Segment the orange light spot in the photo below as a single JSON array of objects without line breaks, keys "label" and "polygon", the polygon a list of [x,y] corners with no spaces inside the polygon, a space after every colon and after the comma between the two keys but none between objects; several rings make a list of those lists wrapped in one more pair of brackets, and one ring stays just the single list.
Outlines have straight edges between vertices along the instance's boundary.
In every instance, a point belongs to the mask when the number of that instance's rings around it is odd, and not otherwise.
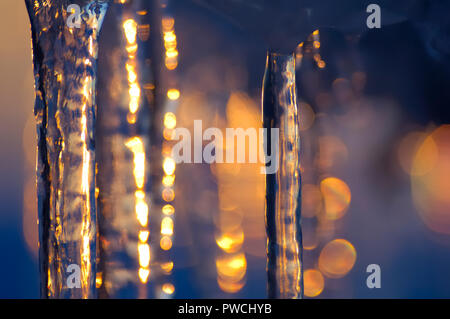
[{"label": "orange light spot", "polygon": [[324,288],[324,278],[321,272],[317,270],[313,269],[309,269],[304,272],[304,292],[305,296],[310,297],[316,297],[321,294]]},{"label": "orange light spot", "polygon": [[346,275],[353,267],[356,261],[356,251],[351,243],[344,239],[335,239],[330,242],[324,246],[320,254],[319,259],[319,268],[322,273],[328,277],[333,278],[340,278]]},{"label": "orange light spot", "polygon": [[333,177],[329,177],[321,181],[320,186],[325,205],[325,212],[328,219],[334,220],[338,219],[344,216],[349,206],[351,199],[351,193],[349,188],[346,183],[339,179]]},{"label": "orange light spot", "polygon": [[173,244],[171,238],[167,236],[163,236],[160,241],[160,245],[161,249],[166,250],[170,250]]}]

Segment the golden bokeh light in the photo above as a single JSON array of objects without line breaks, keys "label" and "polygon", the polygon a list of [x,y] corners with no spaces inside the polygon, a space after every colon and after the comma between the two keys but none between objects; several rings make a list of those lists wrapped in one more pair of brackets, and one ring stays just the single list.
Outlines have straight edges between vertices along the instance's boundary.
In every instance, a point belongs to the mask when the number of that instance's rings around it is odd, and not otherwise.
[{"label": "golden bokeh light", "polygon": [[321,294],[324,288],[324,284],[325,284],[324,278],[321,272],[315,269],[309,269],[304,272],[304,295],[308,297],[316,297]]},{"label": "golden bokeh light", "polygon": [[233,255],[227,255],[217,258],[216,262],[216,266],[218,274],[218,276],[224,280],[232,282],[238,282],[243,279],[246,273],[247,265],[246,257],[244,253],[240,253]]},{"label": "golden bokeh light", "polygon": [[101,287],[103,283],[103,279],[102,277],[103,273],[101,272],[97,272],[96,277],[96,281],[95,279],[96,285],[96,287],[97,289]]},{"label": "golden bokeh light", "polygon": [[148,244],[139,243],[138,246],[139,259],[139,263],[141,267],[146,268],[149,266],[150,260],[150,248]]},{"label": "golden bokeh light", "polygon": [[176,118],[175,114],[171,112],[167,112],[164,116],[164,126],[168,129],[174,129],[176,126]]},{"label": "golden bokeh light", "polygon": [[245,280],[242,280],[238,282],[231,282],[223,279],[219,277],[217,279],[217,282],[221,290],[227,293],[229,293],[231,294],[239,292],[245,285]]},{"label": "golden bokeh light", "polygon": [[145,156],[144,145],[142,139],[138,137],[133,137],[127,141],[125,145],[131,150],[134,156],[134,171],[133,171],[136,183],[137,188],[142,189],[144,184],[145,170]]},{"label": "golden bokeh light", "polygon": [[172,158],[168,157],[164,159],[163,165],[163,169],[166,175],[172,175],[174,172],[176,167],[176,163],[175,162]]},{"label": "golden bokeh light", "polygon": [[170,250],[172,246],[172,239],[168,236],[163,236],[160,241],[160,246],[162,250]]},{"label": "golden bokeh light", "polygon": [[173,186],[175,179],[175,175],[167,175],[163,177],[162,183],[165,187],[169,187]]},{"label": "golden bokeh light", "polygon": [[419,147],[413,159],[411,170],[411,182],[413,201],[426,225],[432,230],[438,233],[450,235],[450,125],[442,125],[427,136]]},{"label": "golden bokeh light", "polygon": [[169,89],[167,93],[167,97],[171,100],[175,100],[179,99],[180,95],[180,91],[176,89]]},{"label": "golden bokeh light", "polygon": [[333,177],[328,177],[321,181],[320,188],[324,201],[326,217],[332,220],[335,220],[343,217],[347,211],[351,201],[351,194],[350,189],[345,182],[340,179]]},{"label": "golden bokeh light", "polygon": [[170,236],[173,235],[173,221],[171,217],[164,217],[161,222],[161,234]]},{"label": "golden bokeh light", "polygon": [[169,216],[174,214],[175,210],[175,209],[172,205],[168,204],[167,204],[163,206],[162,211],[164,215],[168,215]]},{"label": "golden bokeh light", "polygon": [[163,136],[165,140],[169,141],[173,140],[175,135],[175,131],[173,129],[165,128],[164,128],[163,132]]},{"label": "golden bokeh light", "polygon": [[163,31],[167,31],[165,32],[172,30],[174,26],[174,18],[170,17],[163,17],[162,21],[162,25]]},{"label": "golden bokeh light", "polygon": [[150,272],[150,270],[145,268],[139,268],[138,275],[141,282],[142,283],[144,284],[147,283]]},{"label": "golden bokeh light", "polygon": [[162,193],[162,197],[164,201],[169,202],[173,201],[175,197],[175,191],[174,193],[173,189],[167,188],[165,188]]},{"label": "golden bokeh light", "polygon": [[175,292],[175,288],[173,284],[169,283],[165,283],[164,285],[163,283],[162,290],[163,292],[169,295],[173,294]]},{"label": "golden bokeh light", "polygon": [[126,38],[129,44],[134,44],[136,43],[137,27],[137,23],[132,19],[127,19],[127,20],[123,22],[123,26],[125,33]]},{"label": "golden bokeh light", "polygon": [[141,243],[143,243],[147,242],[149,235],[149,231],[145,230],[145,231],[143,230],[141,231],[140,231],[138,236]]},{"label": "golden bokeh light", "polygon": [[320,271],[326,276],[330,278],[340,278],[346,275],[353,267],[356,261],[356,251],[353,245],[348,241],[344,239],[335,239],[330,242],[324,246],[320,254],[318,263]]},{"label": "golden bokeh light", "polygon": [[241,248],[243,243],[244,243],[244,233],[242,229],[238,228],[236,231],[232,232],[223,233],[222,235],[216,237],[216,242],[219,247],[224,251],[228,253],[236,252]]},{"label": "golden bokeh light", "polygon": [[145,202],[144,200],[138,198],[137,197],[135,206],[137,221],[138,219],[139,224],[144,227],[147,226],[148,222],[148,206]]},{"label": "golden bokeh light", "polygon": [[173,270],[174,264],[171,260],[170,262],[166,262],[161,264],[161,268],[163,272],[168,273],[169,273]]}]

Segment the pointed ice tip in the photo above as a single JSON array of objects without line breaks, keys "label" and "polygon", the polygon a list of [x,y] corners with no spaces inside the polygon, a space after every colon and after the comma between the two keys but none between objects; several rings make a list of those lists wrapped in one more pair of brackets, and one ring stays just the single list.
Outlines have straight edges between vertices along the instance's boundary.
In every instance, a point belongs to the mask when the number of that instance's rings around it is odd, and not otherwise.
[{"label": "pointed ice tip", "polygon": [[[85,0],[85,4],[82,9],[83,13],[86,13],[88,18],[87,17],[87,21],[89,25],[90,23],[92,28],[98,31],[100,31],[107,11],[110,0],[95,0],[88,2]],[[94,21],[88,21],[92,19]]]}]

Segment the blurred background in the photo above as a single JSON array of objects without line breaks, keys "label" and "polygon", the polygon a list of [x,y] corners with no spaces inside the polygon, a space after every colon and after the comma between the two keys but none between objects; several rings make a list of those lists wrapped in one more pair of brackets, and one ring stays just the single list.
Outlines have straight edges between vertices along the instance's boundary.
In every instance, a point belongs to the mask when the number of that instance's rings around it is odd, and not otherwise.
[{"label": "blurred background", "polygon": [[[367,5],[355,0],[338,8],[327,7],[328,0],[310,7],[337,22],[306,31],[296,41],[297,80],[302,142],[302,198],[305,296],[312,298],[450,298],[450,286],[450,178],[450,23],[445,15],[450,9],[449,1],[424,1],[399,1],[398,7],[386,5],[381,0],[382,24],[380,29],[366,29]],[[162,1],[161,32],[165,53],[161,63],[165,72],[155,94],[164,97],[159,148],[148,150],[148,164],[153,167],[150,213],[150,222],[157,221],[157,239],[150,237],[149,244],[157,261],[149,266],[162,268],[155,280],[145,272],[148,267],[122,269],[114,268],[121,283],[129,281],[151,286],[152,294],[146,296],[185,298],[262,298],[266,296],[264,205],[264,176],[259,173],[259,164],[174,164],[167,155],[173,127],[192,128],[194,119],[202,119],[204,127],[261,127],[260,99],[267,45],[260,37],[201,1]],[[36,215],[34,91],[29,19],[23,1],[3,0],[0,4],[0,111],[0,174],[0,253],[0,298],[39,298]],[[366,266],[377,263],[381,268],[381,289],[368,289]],[[131,45],[126,28],[136,29],[142,43],[155,28],[139,22],[124,24],[125,37]],[[114,135],[111,139],[137,156],[140,140],[125,143]],[[114,55],[104,48],[113,41],[106,34],[100,45],[100,59]],[[121,89],[100,78],[99,86],[110,92]],[[99,93],[99,108],[109,109],[112,102]],[[120,216],[129,199],[114,208],[114,216]],[[133,158],[115,149],[116,157],[133,163]],[[107,16],[103,30],[113,30]],[[108,196],[114,196],[121,189],[112,187]],[[125,121],[132,124],[136,119],[125,114]],[[133,170],[124,164],[114,171]],[[288,5],[303,1],[282,1]],[[143,85],[142,92],[154,89]],[[148,12],[138,12],[137,16],[147,16]],[[99,60],[101,72],[107,73]],[[111,68],[111,80],[116,69]],[[132,296],[125,291],[120,296]]]}]

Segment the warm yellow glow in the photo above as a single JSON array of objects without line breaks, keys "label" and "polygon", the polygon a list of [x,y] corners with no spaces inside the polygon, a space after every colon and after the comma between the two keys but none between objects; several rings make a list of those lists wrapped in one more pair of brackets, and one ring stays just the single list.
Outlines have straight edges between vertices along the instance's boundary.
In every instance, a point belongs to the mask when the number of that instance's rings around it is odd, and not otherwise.
[{"label": "warm yellow glow", "polygon": [[166,50],[168,51],[172,51],[176,50],[177,44],[177,42],[175,41],[171,41],[169,42],[165,42],[164,45]]},{"label": "warm yellow glow", "polygon": [[134,98],[139,99],[140,95],[140,90],[139,86],[135,83],[132,83],[129,90],[129,94],[131,98]]},{"label": "warm yellow glow", "polygon": [[102,275],[101,271],[100,273],[99,271],[96,275],[96,287],[97,289],[101,287],[103,282]]},{"label": "warm yellow glow", "polygon": [[166,112],[164,116],[164,126],[169,129],[174,129],[176,126],[176,118],[175,114],[171,112]]},{"label": "warm yellow glow", "polygon": [[173,269],[174,265],[172,261],[164,263],[161,264],[161,269],[166,273],[170,273]]},{"label": "warm yellow glow", "polygon": [[163,136],[165,140],[171,141],[174,137],[174,133],[175,133],[173,129],[164,128],[163,132]]},{"label": "warm yellow glow", "polygon": [[245,280],[244,280],[237,282],[231,282],[223,279],[219,277],[217,278],[217,282],[221,290],[227,293],[236,293],[240,291],[245,285]]},{"label": "warm yellow glow", "polygon": [[228,255],[220,257],[216,260],[216,266],[219,277],[223,279],[228,281],[237,282],[241,280],[245,276],[247,264],[245,254],[243,253],[232,255]]},{"label": "warm yellow glow", "polygon": [[[136,122],[136,114],[130,113],[128,113],[127,116],[127,120],[129,124],[135,124]],[[136,106],[133,106],[133,109],[138,109],[134,107]]]},{"label": "warm yellow glow", "polygon": [[144,243],[139,243],[138,245],[139,263],[141,267],[146,268],[149,266],[150,260],[150,248],[148,244]]},{"label": "warm yellow glow", "polygon": [[173,186],[175,179],[175,175],[167,175],[163,177],[162,183],[165,187],[169,187]]},{"label": "warm yellow glow", "polygon": [[142,199],[141,200],[145,199],[145,192],[141,190],[137,190],[135,193],[135,197],[138,199]]},{"label": "warm yellow glow", "polygon": [[124,21],[123,26],[125,33],[126,38],[129,44],[134,44],[136,43],[137,27],[137,23],[132,19],[126,19],[128,20]]},{"label": "warm yellow glow", "polygon": [[340,278],[346,275],[353,267],[355,263],[356,259],[356,251],[351,243],[344,239],[335,239],[330,242],[324,246],[320,254],[318,263],[320,271],[326,276],[332,278]]},{"label": "warm yellow glow", "polygon": [[149,39],[150,33],[150,25],[148,24],[138,25],[138,36],[141,41],[146,41]]},{"label": "warm yellow glow", "polygon": [[169,235],[169,236],[173,235],[173,221],[171,217],[164,217],[161,222],[161,234],[164,235]]},{"label": "warm yellow glow", "polygon": [[167,93],[167,97],[171,100],[175,100],[179,99],[180,95],[180,91],[176,89],[169,89]]},{"label": "warm yellow glow", "polygon": [[172,175],[175,171],[176,167],[176,163],[175,162],[172,158],[168,157],[164,159],[163,166],[164,171],[166,175]]},{"label": "warm yellow glow", "polygon": [[131,113],[136,113],[139,107],[140,94],[141,92],[140,88],[137,83],[133,83],[130,85],[129,92],[130,100],[129,105],[129,109]]},{"label": "warm yellow glow", "polygon": [[171,17],[165,17],[162,19],[162,23],[163,31],[167,32],[173,29],[174,25],[174,19]]},{"label": "warm yellow glow", "polygon": [[128,80],[130,84],[136,82],[137,80],[137,74],[134,66],[128,63],[127,62],[126,67],[128,74]]},{"label": "warm yellow glow", "polygon": [[162,153],[163,157],[170,157],[172,152],[172,146],[165,142],[163,142],[162,150],[161,155]]},{"label": "warm yellow glow", "polygon": [[165,61],[165,65],[168,70],[172,70],[176,69],[178,65],[178,61],[176,57],[171,57],[173,58],[166,57]]},{"label": "warm yellow glow", "polygon": [[126,47],[126,50],[129,54],[129,58],[134,59],[134,54],[137,52],[138,46],[137,44],[133,44],[135,45],[130,45]]},{"label": "warm yellow glow", "polygon": [[149,235],[149,231],[147,230],[142,230],[140,231],[138,236],[141,243],[146,243],[148,239]]},{"label": "warm yellow glow", "polygon": [[169,31],[164,33],[164,41],[167,43],[176,42],[176,36],[174,32],[173,31]]},{"label": "warm yellow glow", "polygon": [[132,114],[136,113],[139,108],[139,103],[138,99],[134,98],[131,98],[130,101],[129,105],[129,109]]},{"label": "warm yellow glow", "polygon": [[136,203],[135,207],[136,211],[136,215],[137,219],[141,226],[145,227],[148,223],[148,206],[143,199],[136,199]]},{"label": "warm yellow glow", "polygon": [[240,228],[236,230],[238,231],[223,234],[223,235],[217,238],[216,237],[216,242],[219,247],[224,251],[228,253],[236,252],[241,248],[243,243],[244,243],[244,234],[243,230]]},{"label": "warm yellow glow", "polygon": [[171,238],[167,236],[163,236],[160,241],[160,245],[161,249],[166,250],[170,250],[172,246],[172,242]]},{"label": "warm yellow glow", "polygon": [[173,201],[175,197],[175,194],[173,190],[169,188],[165,188],[162,193],[162,197],[164,201],[169,202]]},{"label": "warm yellow glow", "polygon": [[133,137],[127,141],[125,145],[131,150],[134,155],[134,171],[133,171],[137,188],[142,189],[144,184],[145,170],[145,158],[144,145],[141,138],[137,137]]},{"label": "warm yellow glow", "polygon": [[[88,136],[87,127],[87,102],[85,102],[82,107],[81,118],[81,137],[83,154],[82,159],[81,186],[81,192],[84,196],[84,200],[82,212],[81,239],[82,237],[81,250],[81,265],[82,298],[87,298],[89,292],[88,290],[91,272],[91,265],[90,258],[91,254],[90,247],[91,229],[90,192],[90,153],[87,147],[87,134]],[[93,84],[91,76],[86,76],[83,87],[83,94],[86,100],[89,100],[92,93],[92,86]]]},{"label": "warm yellow glow", "polygon": [[350,204],[351,198],[351,193],[349,188],[345,182],[337,178],[333,177],[323,179],[320,184],[320,189],[324,200],[325,208],[325,212],[328,219],[334,220],[338,219],[344,216]]},{"label": "warm yellow glow", "polygon": [[167,283],[165,283],[162,287],[162,291],[165,293],[170,295],[174,293],[175,292],[175,288],[173,284]]},{"label": "warm yellow glow", "polygon": [[171,51],[166,51],[166,57],[169,58],[173,58],[178,56],[178,51],[176,50],[169,50]]},{"label": "warm yellow glow", "polygon": [[150,269],[140,268],[138,273],[141,283],[145,284],[146,283],[147,283],[150,272]]},{"label": "warm yellow glow", "polygon": [[169,216],[174,214],[175,210],[173,206],[169,204],[168,204],[164,206],[163,205],[162,211],[164,215],[168,215]]},{"label": "warm yellow glow", "polygon": [[[173,70],[177,67],[178,63],[178,59],[177,42],[175,33],[173,29],[174,23],[173,18],[164,18],[163,20],[164,42],[164,46],[166,51],[165,54],[166,55],[165,62],[166,68],[169,70]],[[170,96],[168,91],[168,97],[173,100],[179,99],[179,92],[172,91]]]},{"label": "warm yellow glow", "polygon": [[309,269],[304,272],[304,292],[305,296],[310,297],[316,297],[321,294],[324,288],[324,278],[320,271],[313,269]]}]

